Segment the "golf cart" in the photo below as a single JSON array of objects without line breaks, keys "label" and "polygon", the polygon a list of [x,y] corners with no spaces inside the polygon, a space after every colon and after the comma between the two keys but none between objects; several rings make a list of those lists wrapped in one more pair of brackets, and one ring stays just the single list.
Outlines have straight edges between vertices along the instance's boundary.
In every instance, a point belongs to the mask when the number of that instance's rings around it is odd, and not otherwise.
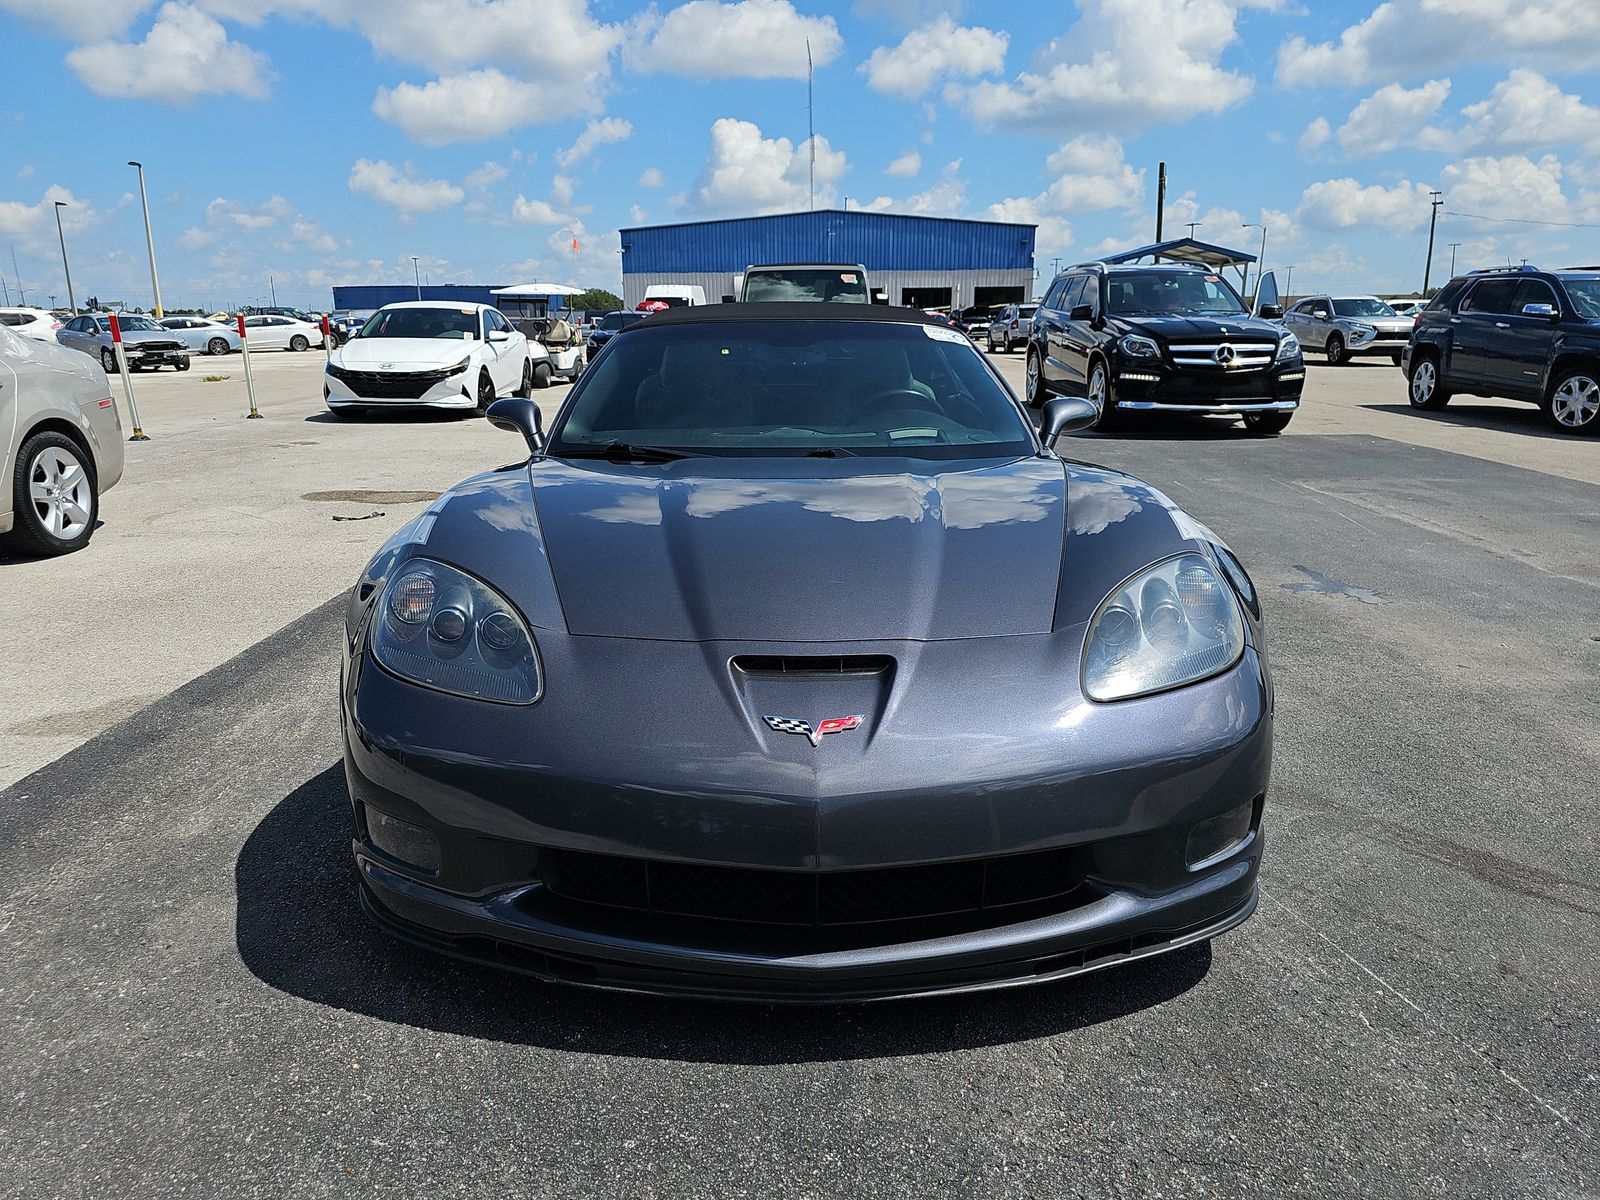
[{"label": "golf cart", "polygon": [[553,377],[570,381],[575,380],[585,366],[585,352],[580,326],[565,307],[567,298],[582,293],[582,289],[567,285],[548,283],[528,283],[492,290],[496,307],[514,327],[545,348],[549,356]]}]

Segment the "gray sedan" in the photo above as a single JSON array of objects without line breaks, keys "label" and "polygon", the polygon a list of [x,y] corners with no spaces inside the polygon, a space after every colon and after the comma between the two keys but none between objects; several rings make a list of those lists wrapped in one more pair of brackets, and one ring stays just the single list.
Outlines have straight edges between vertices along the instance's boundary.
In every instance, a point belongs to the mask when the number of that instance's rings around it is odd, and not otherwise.
[{"label": "gray sedan", "polygon": [[230,326],[201,318],[180,316],[165,318],[158,323],[179,339],[191,351],[216,356],[239,350],[240,342],[237,330]]},{"label": "gray sedan", "polygon": [[1387,355],[1398,365],[1402,351],[1410,339],[1414,321],[1397,313],[1382,300],[1372,296],[1335,297],[1322,295],[1304,298],[1287,310],[1282,321],[1298,338],[1305,350],[1323,349],[1330,365],[1343,365],[1353,356]]},{"label": "gray sedan", "polygon": [[993,354],[998,347],[1008,354],[1014,346],[1026,347],[1031,334],[1032,319],[1039,305],[1035,302],[1020,304],[1009,304],[1000,309],[987,328],[987,350]]},{"label": "gray sedan", "polygon": [[[189,369],[189,350],[174,332],[167,330],[149,318],[133,315],[122,315],[119,320],[128,365],[131,370],[155,369],[161,366],[171,366],[180,371]],[[56,338],[63,346],[80,351],[99,361],[108,376],[118,372],[109,314],[86,314],[73,318],[57,331]]]},{"label": "gray sedan", "polygon": [[490,423],[522,434],[529,456],[454,487],[379,549],[350,593],[341,647],[345,761],[358,892],[370,917],[402,941],[555,980],[635,991],[789,1002],[851,1000],[1038,983],[1175,949],[1223,934],[1255,910],[1274,710],[1255,588],[1222,540],[1139,479],[1058,457],[1056,437],[1096,422],[1098,406],[1077,396],[1049,399],[1037,425],[974,345],[938,318],[874,305],[747,304],[671,308],[616,334],[545,432],[534,400],[510,396],[487,407]]}]

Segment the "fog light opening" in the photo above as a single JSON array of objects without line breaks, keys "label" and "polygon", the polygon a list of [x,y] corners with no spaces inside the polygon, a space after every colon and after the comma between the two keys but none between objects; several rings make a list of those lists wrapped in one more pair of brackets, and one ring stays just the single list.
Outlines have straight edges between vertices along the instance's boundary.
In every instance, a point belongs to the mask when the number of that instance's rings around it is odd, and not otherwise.
[{"label": "fog light opening", "polygon": [[1254,800],[1207,819],[1194,826],[1188,839],[1185,858],[1189,870],[1205,868],[1232,856],[1251,840],[1256,826],[1263,797]]},{"label": "fog light opening", "polygon": [[399,862],[429,873],[437,873],[441,864],[441,854],[438,839],[430,832],[420,827],[390,816],[368,805],[363,805],[368,838],[374,847]]}]

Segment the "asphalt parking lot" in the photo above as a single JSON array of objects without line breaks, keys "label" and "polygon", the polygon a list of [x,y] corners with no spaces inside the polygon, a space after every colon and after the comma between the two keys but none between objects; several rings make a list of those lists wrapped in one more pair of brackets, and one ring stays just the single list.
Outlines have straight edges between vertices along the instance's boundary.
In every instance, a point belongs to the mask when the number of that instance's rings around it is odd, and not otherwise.
[{"label": "asphalt parking lot", "polygon": [[338,422],[320,414],[320,354],[257,357],[264,421],[246,422],[239,363],[134,380],[151,443],[135,446],[88,552],[52,562],[0,560],[15,632],[0,654],[0,827],[6,870],[0,894],[0,1190],[7,1196],[683,1196],[1574,1197],[1600,1195],[1600,714],[1600,444],[1548,433],[1534,408],[1463,400],[1436,417],[1413,414],[1388,363],[1311,369],[1306,406],[1283,437],[1257,441],[1233,426],[1190,421],[1077,440],[1075,456],[1140,473],[1232,543],[1263,592],[1280,707],[1260,911],[1216,943],[1047,988],[839,1010],[712,1006],[564,990],[429,957],[386,941],[359,914],[350,869],[336,702],[338,601],[374,547],[441,489],[468,473],[520,457],[517,439],[470,418]]}]

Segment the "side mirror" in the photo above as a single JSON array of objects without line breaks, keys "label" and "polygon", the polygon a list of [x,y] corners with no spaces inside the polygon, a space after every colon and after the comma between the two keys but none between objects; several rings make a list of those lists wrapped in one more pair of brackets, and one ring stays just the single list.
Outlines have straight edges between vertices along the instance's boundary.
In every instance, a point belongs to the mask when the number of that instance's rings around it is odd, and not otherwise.
[{"label": "side mirror", "polygon": [[1545,318],[1554,320],[1559,318],[1559,313],[1554,305],[1547,303],[1531,303],[1523,306],[1522,315]]},{"label": "side mirror", "polygon": [[1328,320],[1328,314],[1327,310],[1321,309],[1315,309],[1312,315],[1315,319],[1322,320]]},{"label": "side mirror", "polygon": [[735,303],[736,299],[734,295],[730,294],[721,294],[721,303],[728,304]]},{"label": "side mirror", "polygon": [[544,443],[541,414],[537,403],[531,399],[522,397],[507,397],[492,402],[486,412],[486,419],[496,428],[521,433],[532,454],[541,453]]},{"label": "side mirror", "polygon": [[1093,309],[1091,305],[1085,304],[1078,304],[1071,309],[1068,315],[1068,320],[1076,322],[1087,322],[1093,318]]},{"label": "side mirror", "polygon": [[1092,427],[1100,420],[1100,408],[1090,399],[1075,397],[1057,397],[1046,401],[1040,423],[1041,438],[1047,448],[1051,447],[1059,436]]},{"label": "side mirror", "polygon": [[495,329],[488,332],[487,341],[492,342],[503,342],[509,340],[509,334],[502,330]]},{"label": "side mirror", "polygon": [[1271,320],[1283,319],[1284,315],[1284,310],[1281,305],[1270,304],[1266,304],[1261,306],[1258,314],[1261,318]]}]

